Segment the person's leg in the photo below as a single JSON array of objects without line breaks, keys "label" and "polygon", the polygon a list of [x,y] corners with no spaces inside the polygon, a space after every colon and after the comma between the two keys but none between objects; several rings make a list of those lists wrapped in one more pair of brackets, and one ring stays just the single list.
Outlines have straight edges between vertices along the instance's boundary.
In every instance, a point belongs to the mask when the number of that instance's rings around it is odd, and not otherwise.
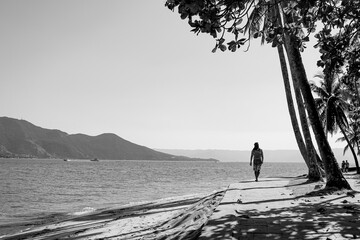
[{"label": "person's leg", "polygon": [[256,177],[256,181],[258,181],[258,176],[259,178],[261,168],[261,164],[259,164],[258,163],[257,167],[256,171],[257,169]]}]

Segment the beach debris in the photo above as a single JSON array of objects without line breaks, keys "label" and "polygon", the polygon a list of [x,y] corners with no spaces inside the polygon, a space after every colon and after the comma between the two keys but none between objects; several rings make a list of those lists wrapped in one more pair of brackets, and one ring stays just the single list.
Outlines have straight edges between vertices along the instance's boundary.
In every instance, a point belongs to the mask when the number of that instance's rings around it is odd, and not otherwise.
[{"label": "beach debris", "polygon": [[238,214],[241,214],[237,217],[249,219],[250,217],[250,216],[246,214],[242,214],[242,212],[237,210],[234,211]]},{"label": "beach debris", "polygon": [[196,221],[201,218],[201,215],[195,215],[195,218],[194,216],[193,221]]},{"label": "beach debris", "polygon": [[349,196],[353,198],[355,197],[355,194],[352,192],[347,192],[347,196]]},{"label": "beach debris", "polygon": [[322,207],[321,207],[317,209],[317,212],[321,213],[325,213],[326,212],[326,208]]},{"label": "beach debris", "polygon": [[241,204],[242,202],[241,198],[240,200],[239,198],[237,201],[238,204]]},{"label": "beach debris", "polygon": [[345,199],[345,200],[342,201],[343,204],[344,202],[344,204],[349,202]]},{"label": "beach debris", "polygon": [[318,222],[318,224],[319,226],[325,228],[323,227],[327,226],[327,223],[325,222]]},{"label": "beach debris", "polygon": [[351,205],[347,205],[343,206],[344,209],[351,210],[355,210],[356,209],[355,206]]}]

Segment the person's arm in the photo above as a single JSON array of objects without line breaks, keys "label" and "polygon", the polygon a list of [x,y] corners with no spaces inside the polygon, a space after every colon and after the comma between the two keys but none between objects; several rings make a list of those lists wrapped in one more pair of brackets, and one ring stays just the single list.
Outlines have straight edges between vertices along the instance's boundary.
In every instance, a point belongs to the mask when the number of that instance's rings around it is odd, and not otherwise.
[{"label": "person's arm", "polygon": [[250,162],[250,166],[252,166],[252,161],[253,155],[253,151],[251,151]]},{"label": "person's arm", "polygon": [[264,161],[264,155],[262,150],[261,149],[261,154],[262,164]]}]

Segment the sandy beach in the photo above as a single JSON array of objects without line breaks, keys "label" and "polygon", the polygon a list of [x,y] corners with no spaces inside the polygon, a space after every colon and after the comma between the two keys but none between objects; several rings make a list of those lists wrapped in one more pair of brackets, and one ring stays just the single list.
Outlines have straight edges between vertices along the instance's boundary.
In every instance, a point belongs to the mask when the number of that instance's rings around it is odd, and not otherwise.
[{"label": "sandy beach", "polygon": [[0,239],[167,239],[169,236],[181,239],[191,239],[193,236],[198,235],[201,228],[206,222],[209,217],[220,202],[225,193],[225,188],[224,191],[215,192],[208,195],[193,195],[163,199],[157,201],[126,205],[120,208],[91,212],[91,213],[44,225],[35,227],[31,227],[16,234],[5,236],[0,236]]},{"label": "sandy beach", "polygon": [[140,239],[325,239],[360,239],[360,180],[360,176],[353,173],[345,173],[345,175],[354,191],[322,191],[325,182],[307,183],[305,176],[290,178],[262,178],[258,183],[251,180],[230,184],[228,188],[208,195],[193,195],[128,205],[114,209],[101,210],[40,226],[32,226],[15,234],[0,236],[0,239]]}]

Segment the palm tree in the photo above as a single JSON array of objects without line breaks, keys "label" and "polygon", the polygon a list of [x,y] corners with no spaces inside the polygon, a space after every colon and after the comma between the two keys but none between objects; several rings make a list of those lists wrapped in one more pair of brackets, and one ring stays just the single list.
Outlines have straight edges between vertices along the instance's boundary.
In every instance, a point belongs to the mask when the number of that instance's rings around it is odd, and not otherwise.
[{"label": "palm tree", "polygon": [[[346,139],[345,136],[339,138],[337,141],[346,141],[347,143],[347,144],[344,148],[343,154],[345,154],[347,150],[353,148],[354,150],[356,146],[357,151],[357,155],[359,155],[360,153],[360,140],[358,131],[359,125],[354,122],[349,124],[350,126],[350,127],[345,129],[345,134],[347,137]],[[359,175],[360,173],[360,168],[358,162],[359,161],[355,161],[357,172]]]},{"label": "palm tree", "polygon": [[319,96],[315,100],[318,110],[320,118],[322,121],[326,134],[332,134],[336,133],[339,128],[345,139],[353,155],[355,163],[356,164],[358,173],[360,173],[359,168],[358,160],[356,154],[354,150],[353,145],[347,135],[347,130],[349,133],[349,126],[346,114],[349,104],[347,103],[345,98],[346,92],[343,88],[336,74],[333,73],[328,76],[321,74],[315,76],[320,79],[320,86],[318,86],[314,83],[311,83],[311,87],[314,93],[315,93]]},{"label": "palm tree", "polygon": [[[301,43],[298,36],[291,31],[285,31],[284,36],[284,43],[291,71],[298,84],[298,86],[303,96],[303,97],[308,115],[323,163],[326,176],[326,188],[351,189],[349,184],[343,175],[336,160],[335,156],[325,135],[317,110],[308,80],[300,51]],[[286,13],[284,9],[288,6],[286,2],[280,2],[282,13],[281,13],[284,21],[284,25],[290,26],[292,24],[296,24],[296,13],[291,11]],[[295,17],[292,15],[295,14]]]},{"label": "palm tree", "polygon": [[[259,6],[264,5],[271,2],[273,9],[278,9],[276,16],[281,16],[285,27],[277,27],[276,22],[271,26],[266,29],[270,33],[266,37],[266,42],[272,42],[273,46],[284,43],[288,63],[291,71],[291,75],[295,78],[304,100],[305,106],[324,165],[326,176],[326,188],[334,187],[339,189],[343,188],[348,189],[352,189],[341,172],[338,164],[330,146],[326,138],[317,110],[307,77],[300,51],[300,38],[297,33],[305,21],[302,17],[303,11],[289,11],[288,4],[303,3],[303,1],[272,1],[267,0],[247,1],[205,1],[167,0],[166,5],[169,9],[173,10],[177,7],[180,15],[182,19],[188,19],[188,22],[195,34],[206,33],[210,35],[216,39],[216,44],[213,53],[218,49],[224,51],[228,49],[234,52],[239,48],[249,41],[250,35],[240,39],[237,37],[245,31],[242,24],[243,20],[247,21],[250,13]],[[236,38],[228,43],[228,48],[224,43],[228,34],[232,35]],[[304,1],[307,4],[314,3],[311,1]],[[310,20],[312,24],[316,20]],[[305,8],[303,5],[299,7]]]},{"label": "palm tree", "polygon": [[[359,156],[360,152],[360,144],[359,146],[360,139],[353,129],[351,128],[347,128],[345,131],[351,145],[354,149],[356,146],[357,150],[357,153]],[[341,137],[336,140],[338,141],[346,141],[345,137]],[[349,145],[346,145],[344,148],[344,155],[349,148]]]},{"label": "palm tree", "polygon": [[[321,179],[321,172],[317,163],[316,152],[313,146],[310,134],[310,132],[307,137],[304,130],[305,142],[304,142],[298,122],[294,105],[290,83],[288,69],[284,52],[283,46],[280,42],[276,45],[278,53],[282,74],[288,108],[288,109],[296,141],[298,145],[301,154],[309,170],[308,177],[310,181],[317,181]],[[257,6],[251,12],[247,23],[245,27],[245,32],[248,32],[252,37],[257,36],[259,32],[265,33],[260,35],[262,44],[265,42],[265,38],[270,34],[268,30],[270,26],[278,26],[282,27],[281,19],[278,11],[277,4],[273,1],[269,2],[263,1],[259,1]],[[294,87],[296,95],[297,103],[299,107],[299,113],[300,119],[306,119],[304,107],[300,91],[297,91],[298,88]],[[306,120],[301,122],[303,130],[308,128]],[[295,79],[293,77],[294,85],[296,85]]]}]

